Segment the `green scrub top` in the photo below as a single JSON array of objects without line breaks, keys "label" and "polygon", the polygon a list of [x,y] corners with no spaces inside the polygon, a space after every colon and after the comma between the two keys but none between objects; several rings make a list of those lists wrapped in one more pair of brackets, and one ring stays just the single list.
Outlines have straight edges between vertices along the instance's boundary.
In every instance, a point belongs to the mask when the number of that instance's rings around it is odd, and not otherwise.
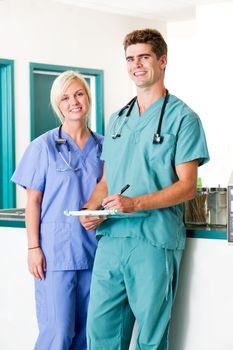
[{"label": "green scrub top", "polygon": [[[162,144],[152,144],[153,136],[156,131],[164,97],[154,102],[140,117],[138,104],[135,103],[130,115],[125,121],[121,133],[121,137],[114,139],[110,135],[117,133],[127,111],[114,123],[119,113],[114,113],[111,117],[107,130],[103,146],[102,158],[105,162],[107,183],[109,195],[119,193],[122,187],[129,183],[130,187],[124,195],[131,197],[157,192],[176,182],[178,178],[175,167],[180,164],[194,160],[198,160],[199,166],[207,162],[209,158],[205,135],[201,122],[197,114],[190,109],[185,103],[173,95],[169,95],[168,103],[166,107],[161,129]],[[148,216],[117,219],[112,218],[105,221],[100,225],[97,231],[97,239],[104,235],[115,237],[133,237],[149,242],[155,246],[168,249],[184,249],[186,233],[183,220],[184,214],[184,207],[182,203],[171,207],[146,211]]]}]

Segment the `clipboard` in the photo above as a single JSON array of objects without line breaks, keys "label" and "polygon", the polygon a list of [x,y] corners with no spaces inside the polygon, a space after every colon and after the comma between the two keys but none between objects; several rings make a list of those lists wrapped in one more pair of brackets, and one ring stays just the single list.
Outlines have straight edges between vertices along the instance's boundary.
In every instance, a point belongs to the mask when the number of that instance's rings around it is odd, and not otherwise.
[{"label": "clipboard", "polygon": [[149,215],[149,213],[136,212],[134,213],[123,213],[119,211],[114,209],[112,210],[107,209],[101,210],[80,210],[74,211],[76,210],[70,210],[66,209],[64,212],[64,215],[69,216],[80,216],[78,217],[85,216],[105,216],[111,218],[129,218],[134,217],[136,218],[141,217],[145,217]]},{"label": "clipboard", "polygon": [[66,209],[64,212],[65,215],[68,216],[103,216],[115,215],[120,212],[117,211],[119,210],[106,210],[108,209],[100,210],[80,210],[74,211]]}]

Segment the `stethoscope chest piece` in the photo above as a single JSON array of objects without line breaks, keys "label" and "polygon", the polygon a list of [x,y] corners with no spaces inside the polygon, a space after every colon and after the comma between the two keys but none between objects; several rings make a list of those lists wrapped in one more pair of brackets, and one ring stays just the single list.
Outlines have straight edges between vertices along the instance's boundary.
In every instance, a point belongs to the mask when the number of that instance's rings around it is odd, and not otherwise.
[{"label": "stethoscope chest piece", "polygon": [[116,139],[117,138],[122,136],[119,134],[113,134],[112,137],[112,139]]},{"label": "stethoscope chest piece", "polygon": [[153,140],[153,144],[161,144],[163,140],[163,137],[159,134],[154,134]]}]

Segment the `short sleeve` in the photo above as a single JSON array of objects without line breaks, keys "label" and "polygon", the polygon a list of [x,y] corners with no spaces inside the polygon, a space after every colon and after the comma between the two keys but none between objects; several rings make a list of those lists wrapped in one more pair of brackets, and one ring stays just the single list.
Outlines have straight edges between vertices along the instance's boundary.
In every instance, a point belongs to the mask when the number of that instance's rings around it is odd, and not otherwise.
[{"label": "short sleeve", "polygon": [[204,130],[200,118],[193,112],[184,118],[181,123],[180,128],[178,135],[177,140],[175,155],[175,166],[189,161],[195,160],[199,160],[199,166],[204,164],[209,161],[209,155]]},{"label": "short sleeve", "polygon": [[48,167],[48,154],[47,150],[46,143],[40,139],[36,139],[28,146],[19,163],[11,179],[15,183],[25,188],[31,188],[41,192],[44,192],[46,180],[46,176]]}]

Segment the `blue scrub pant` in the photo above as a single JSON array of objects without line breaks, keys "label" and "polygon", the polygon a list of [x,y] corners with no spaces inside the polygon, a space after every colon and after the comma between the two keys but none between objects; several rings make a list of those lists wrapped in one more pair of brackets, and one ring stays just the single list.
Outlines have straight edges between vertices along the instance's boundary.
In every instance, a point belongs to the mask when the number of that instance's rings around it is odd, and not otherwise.
[{"label": "blue scrub pant", "polygon": [[178,281],[178,272],[182,254],[182,250],[167,250],[157,248],[141,240],[133,238],[116,238],[103,236],[100,240],[98,246],[94,264],[87,324],[87,338],[89,350],[128,350],[135,318],[138,324],[137,350],[168,350],[168,334],[171,312]]},{"label": "blue scrub pant", "polygon": [[35,291],[37,315],[39,330],[39,334],[34,350],[87,350],[86,339],[86,325],[87,311],[89,300],[90,285],[92,270],[79,270],[77,271],[47,271],[45,281],[35,280]]}]

